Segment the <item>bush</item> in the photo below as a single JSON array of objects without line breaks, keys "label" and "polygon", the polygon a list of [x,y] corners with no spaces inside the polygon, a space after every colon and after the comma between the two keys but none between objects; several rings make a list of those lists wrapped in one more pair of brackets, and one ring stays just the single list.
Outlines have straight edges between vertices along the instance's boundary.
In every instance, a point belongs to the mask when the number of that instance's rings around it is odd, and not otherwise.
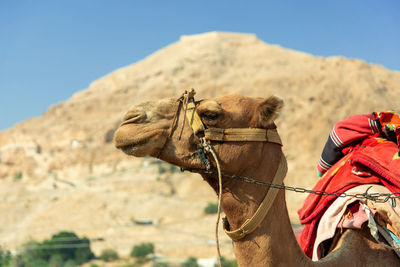
[{"label": "bush", "polygon": [[190,257],[179,266],[181,267],[199,267],[201,266],[197,263],[197,259],[194,257]]},{"label": "bush", "polygon": [[116,260],[119,258],[118,254],[115,250],[111,249],[106,249],[102,251],[100,255],[100,259],[102,259],[104,261],[108,262]]},{"label": "bush", "polygon": [[[222,267],[238,267],[237,261],[235,259],[231,260],[226,259],[223,257],[221,257]],[[219,263],[217,263],[213,266],[215,267],[219,267]]]},{"label": "bush", "polygon": [[147,262],[146,258],[142,258],[144,257],[140,258],[137,258],[134,264],[128,267],[138,267],[144,265],[146,262],[147,264]]},{"label": "bush", "polygon": [[173,174],[174,173],[179,171],[177,170],[181,170],[179,168],[174,165],[170,164],[169,165],[169,169],[168,167],[169,171],[169,172]]},{"label": "bush", "polygon": [[172,174],[178,171],[180,169],[174,165],[161,161],[156,160],[158,161],[153,161],[152,164],[154,164],[158,165],[158,173],[160,174],[167,173],[167,172]]},{"label": "bush", "polygon": [[[33,263],[37,259],[42,259],[46,256],[44,256],[42,251],[40,248],[40,243],[36,241],[32,240],[25,243],[22,247],[22,253],[17,255],[18,261],[22,264],[18,264],[24,266],[28,263],[27,267],[28,265]],[[45,262],[47,263],[48,258]]]},{"label": "bush", "polygon": [[1,248],[0,246],[0,265],[1,267],[5,266],[9,266],[11,262],[12,258],[11,252],[7,250],[3,250],[2,246]]},{"label": "bush", "polygon": [[56,254],[52,255],[49,261],[49,267],[63,267],[63,260],[61,256],[62,255]]},{"label": "bush", "polygon": [[158,173],[161,174],[168,172],[167,171],[167,170],[164,166],[160,164],[159,166],[158,164]]},{"label": "bush", "polygon": [[153,267],[169,267],[169,265],[167,263],[163,262],[154,262],[152,266]]},{"label": "bush", "polygon": [[63,267],[77,267],[78,265],[74,260],[70,259],[68,260],[64,263]]},{"label": "bush", "polygon": [[43,246],[47,246],[52,249],[47,249],[49,259],[52,255],[57,254],[61,255],[64,263],[70,260],[73,260],[79,265],[94,258],[94,255],[90,248],[90,240],[86,238],[79,238],[75,233],[69,232],[60,232],[60,233],[53,235],[51,239],[43,241]]},{"label": "bush", "polygon": [[214,203],[208,203],[206,207],[204,209],[204,213],[207,214],[214,214],[218,212],[218,205]]},{"label": "bush", "polygon": [[26,267],[46,266],[57,267],[63,267],[80,265],[94,258],[94,255],[90,248],[90,241],[86,238],[79,238],[75,233],[69,232],[60,232],[60,233],[53,235],[51,239],[43,241],[42,243],[35,241],[30,241],[24,244],[22,248],[22,252],[17,257],[18,264]]},{"label": "bush", "polygon": [[43,267],[48,266],[47,261],[46,261],[42,259],[34,259],[34,260],[27,262],[23,262],[23,265],[19,265],[17,266],[32,267]]},{"label": "bush", "polygon": [[154,253],[154,247],[153,243],[142,243],[138,245],[136,245],[134,246],[131,251],[130,256],[132,257],[139,258],[143,258],[147,256],[149,254]]},{"label": "bush", "polygon": [[21,180],[23,177],[23,173],[22,172],[18,172],[15,176],[16,181],[17,180]]}]

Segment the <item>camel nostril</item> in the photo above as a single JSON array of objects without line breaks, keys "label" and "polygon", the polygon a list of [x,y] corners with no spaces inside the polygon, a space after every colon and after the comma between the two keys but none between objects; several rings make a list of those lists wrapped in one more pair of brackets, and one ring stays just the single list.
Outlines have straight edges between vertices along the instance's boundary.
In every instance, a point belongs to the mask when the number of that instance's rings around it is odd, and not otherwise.
[{"label": "camel nostril", "polygon": [[123,121],[121,125],[121,126],[124,125],[132,123],[138,123],[143,122],[146,117],[146,113],[142,111],[134,110],[135,111],[130,111],[124,116]]}]

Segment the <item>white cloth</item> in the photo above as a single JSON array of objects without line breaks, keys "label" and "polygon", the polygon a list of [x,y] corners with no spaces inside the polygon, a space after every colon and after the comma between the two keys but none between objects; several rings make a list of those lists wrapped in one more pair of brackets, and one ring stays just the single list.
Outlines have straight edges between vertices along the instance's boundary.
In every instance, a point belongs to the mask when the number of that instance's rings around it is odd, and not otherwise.
[{"label": "white cloth", "polygon": [[[388,201],[383,203],[379,203],[363,200],[353,197],[338,197],[329,207],[321,218],[317,229],[317,233],[314,245],[312,260],[316,261],[320,259],[320,244],[326,240],[333,238],[340,222],[348,206],[356,201],[360,201],[368,206],[374,214],[377,212],[390,220],[393,229],[397,230],[397,236],[400,232],[400,200],[395,199],[396,203],[395,207],[392,206],[392,202]],[[391,193],[387,188],[381,185],[373,184],[369,184],[365,185],[361,185],[350,189],[345,193],[350,194],[365,193],[368,188],[368,193]],[[363,217],[361,218],[351,218],[350,221],[347,221],[346,225],[353,225],[347,228],[353,228],[361,225],[360,222],[369,220],[367,214],[360,212],[359,211],[357,216]],[[351,220],[357,221],[357,223],[352,224]]]}]

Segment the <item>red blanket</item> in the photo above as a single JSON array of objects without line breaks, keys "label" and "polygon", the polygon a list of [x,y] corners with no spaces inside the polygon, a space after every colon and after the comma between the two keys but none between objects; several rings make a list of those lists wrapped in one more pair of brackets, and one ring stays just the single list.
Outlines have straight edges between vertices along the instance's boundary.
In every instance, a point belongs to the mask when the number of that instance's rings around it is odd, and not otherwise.
[{"label": "red blanket", "polygon": [[[329,192],[344,192],[353,187],[363,184],[382,184],[388,188],[392,193],[400,192],[400,158],[398,154],[398,148],[396,144],[379,138],[371,137],[363,141],[362,145],[348,149],[346,156],[329,169],[323,178],[319,180],[314,189]],[[310,194],[306,199],[302,208],[298,211],[300,222],[306,225],[298,239],[299,243],[305,254],[311,258],[317,229],[319,221],[323,214],[330,205],[337,197],[330,195],[320,195]]]}]

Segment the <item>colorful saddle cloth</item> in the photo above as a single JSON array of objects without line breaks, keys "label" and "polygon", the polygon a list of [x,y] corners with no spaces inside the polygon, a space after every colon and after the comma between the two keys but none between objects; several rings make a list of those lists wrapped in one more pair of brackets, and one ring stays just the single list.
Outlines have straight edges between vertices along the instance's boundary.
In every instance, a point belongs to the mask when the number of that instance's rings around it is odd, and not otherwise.
[{"label": "colorful saddle cloth", "polygon": [[[394,142],[396,142],[400,149],[400,119],[399,115],[395,112],[382,112],[378,113],[374,112],[373,115],[379,122],[379,126],[378,124],[379,129],[382,134],[381,136],[383,136],[390,140]],[[400,154],[400,150],[399,151],[399,156]]]},{"label": "colorful saddle cloth", "polygon": [[[397,145],[393,142],[388,141],[382,138],[371,137],[366,139],[358,146],[347,149],[346,155],[326,172],[323,178],[319,180],[314,189],[334,193],[342,193],[356,186],[366,184],[379,184],[383,185],[393,193],[400,192],[400,158]],[[324,213],[337,197],[334,195],[328,195],[310,194],[306,199],[302,207],[298,212],[300,222],[306,225],[298,239],[299,243],[305,254],[311,258],[318,225],[320,219]]]}]

